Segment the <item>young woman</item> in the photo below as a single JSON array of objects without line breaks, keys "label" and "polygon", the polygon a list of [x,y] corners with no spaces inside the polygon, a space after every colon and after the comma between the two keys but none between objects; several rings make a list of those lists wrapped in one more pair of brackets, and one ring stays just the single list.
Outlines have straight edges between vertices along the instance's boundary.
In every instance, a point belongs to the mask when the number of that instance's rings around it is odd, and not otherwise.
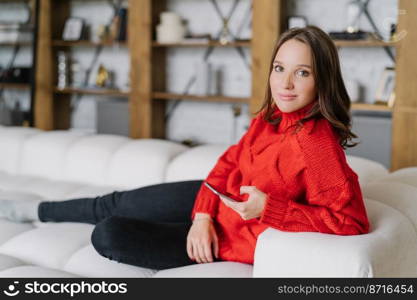
[{"label": "young woman", "polygon": [[231,202],[216,195],[199,180],[159,184],[128,191],[118,192],[95,198],[76,199],[59,202],[43,202],[30,204],[4,200],[0,205],[3,215],[15,220],[26,221],[36,220],[58,222],[84,222],[96,224],[92,237],[93,246],[103,256],[125,263],[155,269],[162,269],[221,260],[253,263],[254,254],[257,238],[268,226],[283,231],[310,231],[341,235],[363,234],[369,232],[369,224],[357,176],[347,163],[343,149],[356,145],[349,142],[356,137],[350,130],[351,122],[349,113],[350,101],[342,79],[337,51],[331,39],[317,27],[310,26],[302,29],[291,29],[282,35],[274,48],[264,103],[251,123],[249,129],[237,144],[227,148],[205,180],[218,190],[233,196],[238,202]]}]

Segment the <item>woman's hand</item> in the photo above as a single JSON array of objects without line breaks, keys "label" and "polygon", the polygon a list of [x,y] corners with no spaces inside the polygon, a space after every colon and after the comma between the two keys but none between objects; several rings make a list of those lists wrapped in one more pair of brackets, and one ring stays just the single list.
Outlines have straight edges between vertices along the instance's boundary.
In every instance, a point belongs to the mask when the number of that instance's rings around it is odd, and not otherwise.
[{"label": "woman's hand", "polygon": [[229,207],[235,211],[240,215],[243,220],[249,220],[255,218],[260,217],[264,209],[267,197],[267,195],[258,189],[254,186],[240,186],[240,194],[249,194],[248,200],[244,202],[232,202],[227,200],[220,196],[224,204]]},{"label": "woman's hand", "polygon": [[216,258],[218,258],[218,238],[210,215],[203,213],[196,213],[193,223],[189,231],[187,238],[187,251],[189,258],[196,261],[199,263],[204,263],[213,262],[213,251]]}]

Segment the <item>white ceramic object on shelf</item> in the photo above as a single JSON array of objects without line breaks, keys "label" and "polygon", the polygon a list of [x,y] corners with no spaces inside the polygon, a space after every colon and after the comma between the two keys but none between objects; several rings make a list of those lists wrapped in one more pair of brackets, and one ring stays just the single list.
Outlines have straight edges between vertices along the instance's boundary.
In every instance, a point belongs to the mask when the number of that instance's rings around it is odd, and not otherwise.
[{"label": "white ceramic object on shelf", "polygon": [[181,17],[173,12],[162,12],[160,16],[160,21],[161,23],[157,25],[156,32],[157,38],[157,42],[162,43],[181,43],[184,38],[186,32],[185,27],[182,23]]}]

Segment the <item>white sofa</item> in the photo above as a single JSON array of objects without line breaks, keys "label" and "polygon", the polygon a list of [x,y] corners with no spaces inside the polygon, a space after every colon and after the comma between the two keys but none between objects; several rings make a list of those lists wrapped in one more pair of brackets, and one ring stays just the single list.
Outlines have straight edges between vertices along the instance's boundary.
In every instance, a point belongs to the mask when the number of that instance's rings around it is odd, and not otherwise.
[{"label": "white sofa", "polygon": [[[254,265],[231,262],[220,262],[163,270],[150,270],[111,261],[99,255],[91,245],[90,238],[93,229],[93,225],[76,223],[15,223],[0,218],[0,277],[257,277],[417,277],[417,168],[402,169],[391,174],[379,163],[356,157],[348,157],[349,163],[359,176],[371,225],[371,232],[365,235],[353,236],[340,236],[310,232],[288,233],[270,228],[260,235],[256,249]],[[164,182],[195,179],[204,179],[228,145],[207,145],[190,148],[168,141],[153,139],[132,140],[121,136],[103,135],[89,135],[65,131],[44,132],[34,129],[0,126],[0,199],[29,199],[64,200],[77,197],[105,194],[114,190],[124,190]]]}]

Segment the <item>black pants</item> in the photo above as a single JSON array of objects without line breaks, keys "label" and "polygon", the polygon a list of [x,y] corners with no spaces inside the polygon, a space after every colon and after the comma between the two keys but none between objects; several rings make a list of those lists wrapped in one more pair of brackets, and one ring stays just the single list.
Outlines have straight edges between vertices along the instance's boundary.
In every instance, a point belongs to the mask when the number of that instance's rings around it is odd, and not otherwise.
[{"label": "black pants", "polygon": [[39,207],[39,219],[44,222],[78,222],[96,224],[91,239],[93,245],[97,252],[103,256],[116,261],[146,268],[157,269],[164,269],[188,265],[196,263],[188,257],[186,249],[186,238],[191,225],[191,213],[197,193],[203,181],[199,180],[158,184],[121,192],[117,191],[100,197],[75,199],[66,201],[42,202]]}]

